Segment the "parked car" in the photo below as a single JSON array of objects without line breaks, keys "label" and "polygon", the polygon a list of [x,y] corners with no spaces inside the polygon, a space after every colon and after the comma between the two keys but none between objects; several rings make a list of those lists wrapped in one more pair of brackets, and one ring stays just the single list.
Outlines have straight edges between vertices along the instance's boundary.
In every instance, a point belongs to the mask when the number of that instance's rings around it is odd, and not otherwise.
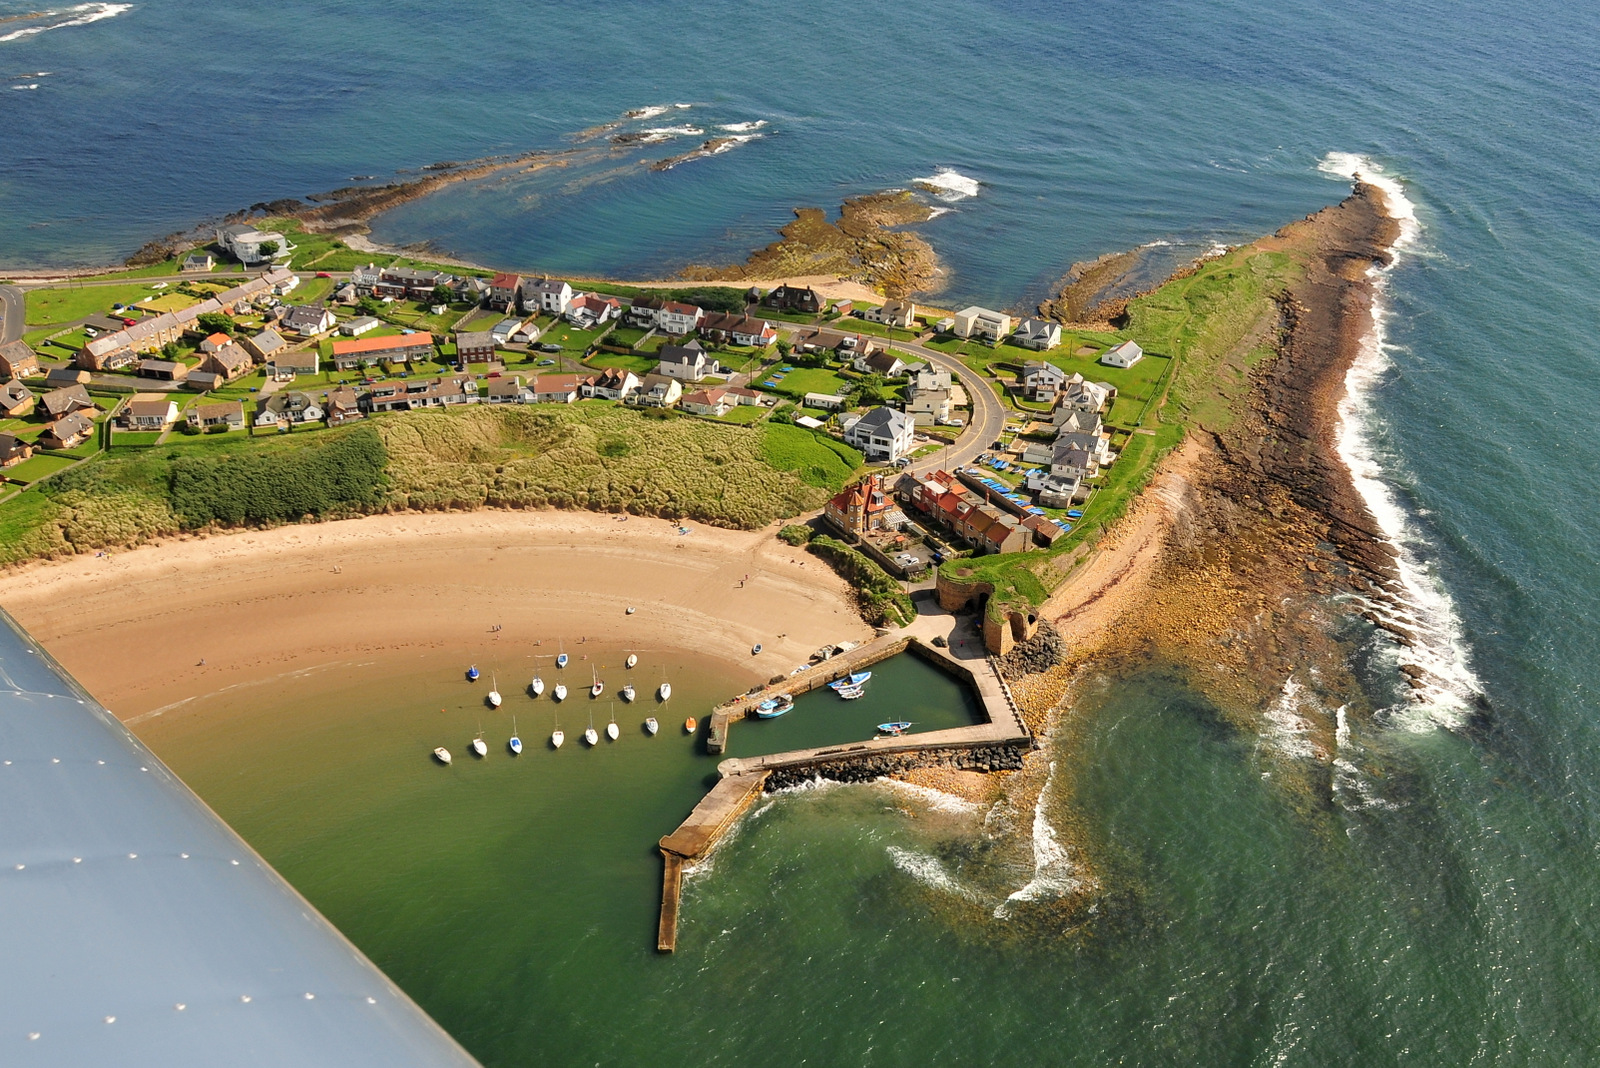
[{"label": "parked car", "polygon": [[542,343],[537,346],[539,351],[545,352],[558,353],[562,351],[562,346],[551,343]]},{"label": "parked car", "polygon": [[324,271],[317,271],[315,277],[318,278],[331,278],[331,273]]},{"label": "parked car", "polygon": [[550,366],[554,365],[555,361],[551,359],[545,359],[538,361],[537,366]]}]

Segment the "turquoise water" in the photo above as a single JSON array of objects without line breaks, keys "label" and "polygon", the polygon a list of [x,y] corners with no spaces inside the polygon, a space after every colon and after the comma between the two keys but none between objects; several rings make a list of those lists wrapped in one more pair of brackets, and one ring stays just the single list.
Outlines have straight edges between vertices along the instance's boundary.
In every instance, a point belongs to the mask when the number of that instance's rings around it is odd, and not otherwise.
[{"label": "turquoise water", "polygon": [[[744,254],[802,203],[822,204],[952,169],[981,184],[923,229],[950,266],[947,303],[1021,304],[1079,259],[1154,241],[1175,257],[1271,229],[1342,195],[1340,152],[1366,157],[1400,182],[1420,229],[1387,282],[1387,348],[1366,367],[1350,455],[1386,489],[1436,655],[1458,684],[1419,707],[1396,698],[1375,722],[1351,724],[1322,807],[1310,817],[1267,776],[1295,755],[1292,735],[1241,736],[1163,673],[1109,682],[1079,712],[1089,744],[1051,743],[1063,788],[1018,824],[1027,856],[994,845],[972,818],[887,787],[802,791],[774,800],[689,885],[681,953],[661,961],[645,952],[655,906],[648,842],[700,785],[663,770],[658,802],[596,787],[559,811],[574,833],[616,845],[613,875],[551,874],[532,891],[530,860],[492,837],[452,892],[407,893],[419,856],[388,857],[309,804],[291,835],[260,802],[266,853],[489,1064],[672,1061],[923,1063],[1588,1063],[1600,1037],[1596,841],[1600,836],[1596,512],[1600,450],[1591,423],[1600,209],[1596,8],[1542,2],[1049,4],[934,0],[902,24],[854,5],[607,5],[603,16],[548,4],[307,3],[237,6],[150,0],[104,20],[0,42],[0,263],[101,262],[208,215],[434,161],[569,144],[568,134],[645,105],[692,103],[662,122],[765,123],[758,140],[657,175],[637,155],[453,190],[380,221],[376,234],[509,265],[634,274]],[[1034,911],[1075,878],[1046,832],[1076,812],[1114,895],[1091,938],[1063,937]],[[532,913],[494,968],[454,937],[501,896]],[[392,790],[350,783],[340,798],[381,821]],[[477,833],[462,809],[427,841]],[[1364,662],[1376,684],[1392,676],[1376,652]],[[1462,714],[1474,690],[1488,701],[1480,719]],[[1286,694],[1297,715],[1334,717]]]}]

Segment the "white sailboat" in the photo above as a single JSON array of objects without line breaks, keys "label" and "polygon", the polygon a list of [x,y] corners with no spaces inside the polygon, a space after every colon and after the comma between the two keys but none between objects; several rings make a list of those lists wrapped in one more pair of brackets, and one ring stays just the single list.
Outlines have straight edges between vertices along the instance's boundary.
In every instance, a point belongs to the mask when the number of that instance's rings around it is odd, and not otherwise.
[{"label": "white sailboat", "polygon": [[513,755],[520,755],[523,749],[523,745],[517,732],[516,727],[515,718],[514,716],[513,733],[508,741],[508,747]]},{"label": "white sailboat", "polygon": [[620,734],[620,729],[615,719],[614,706],[613,702],[611,710],[611,718],[605,729],[608,737],[611,741],[618,741]]},{"label": "white sailboat", "polygon": [[471,743],[471,748],[473,752],[477,757],[482,758],[486,756],[487,752],[487,747],[480,730],[479,734]]},{"label": "white sailboat", "polygon": [[637,655],[630,653],[627,657],[625,663],[626,668],[631,669],[636,666],[638,659]]},{"label": "white sailboat", "polygon": [[553,696],[556,701],[565,701],[567,694],[567,690],[564,684],[558,682],[553,689]]},{"label": "white sailboat", "polygon": [[558,669],[564,669],[568,662],[568,657],[564,650],[564,645],[563,643],[556,659],[556,665]]},{"label": "white sailboat", "polygon": [[659,701],[665,702],[670,698],[672,690],[670,682],[666,680],[665,671],[663,667],[663,680],[658,688],[657,695]]},{"label": "white sailboat", "polygon": [[634,688],[631,683],[624,686],[619,692],[620,696],[627,702],[632,702],[635,698],[636,694]]},{"label": "white sailboat", "polygon": [[597,678],[597,674],[592,668],[592,676],[593,680],[591,690],[591,698],[598,698],[604,690],[604,683]]},{"label": "white sailboat", "polygon": [[593,726],[592,721],[592,711],[589,718],[589,725],[584,733],[584,740],[587,746],[593,747],[598,744],[598,735]]},{"label": "white sailboat", "polygon": [[491,688],[487,694],[487,701],[490,707],[497,708],[501,706],[502,702],[502,698],[497,688],[497,682],[492,674]]},{"label": "white sailboat", "polygon": [[532,696],[536,698],[542,694],[545,688],[545,684],[541,677],[536,674],[532,679],[529,685],[529,690]]},{"label": "white sailboat", "polygon": [[653,736],[657,734],[659,729],[659,723],[655,717],[651,716],[646,719],[645,726],[648,733]]},{"label": "white sailboat", "polygon": [[550,739],[550,744],[553,749],[558,749],[562,746],[565,737],[564,733],[559,726],[559,717],[557,716],[555,722],[555,728],[552,733]]},{"label": "white sailboat", "polygon": [[436,747],[433,751],[433,755],[440,764],[448,766],[451,762],[451,754],[445,747]]}]

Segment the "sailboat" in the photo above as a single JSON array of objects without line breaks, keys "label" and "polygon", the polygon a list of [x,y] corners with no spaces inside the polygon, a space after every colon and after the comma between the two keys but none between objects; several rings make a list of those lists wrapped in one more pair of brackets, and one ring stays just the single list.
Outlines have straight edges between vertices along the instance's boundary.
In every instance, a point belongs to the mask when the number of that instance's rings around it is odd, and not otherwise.
[{"label": "sailboat", "polygon": [[659,723],[655,717],[651,716],[646,719],[644,724],[647,731],[652,736],[657,734],[659,729]]},{"label": "sailboat", "polygon": [[556,658],[556,665],[558,669],[564,669],[568,662],[568,656],[564,651],[564,645]]},{"label": "sailboat", "polygon": [[452,757],[449,751],[443,747],[436,747],[433,751],[433,755],[437,761],[443,765],[450,765]]},{"label": "sailboat", "polygon": [[762,652],[763,648],[762,644],[758,643],[751,648],[751,656],[758,655]]},{"label": "sailboat", "polygon": [[630,683],[625,685],[619,692],[620,696],[627,702],[632,702],[635,698],[636,694],[633,685]]},{"label": "sailboat", "polygon": [[565,737],[564,733],[559,726],[559,719],[557,715],[555,722],[555,728],[552,733],[550,739],[550,744],[553,749],[558,749],[562,746]]},{"label": "sailboat", "polygon": [[502,702],[502,698],[497,688],[497,683],[492,674],[492,679],[491,688],[487,695],[487,701],[490,707],[495,708],[499,708]]},{"label": "sailboat", "polygon": [[620,733],[619,727],[615,720],[614,703],[611,708],[611,718],[605,729],[607,735],[610,740],[614,741],[618,740]]},{"label": "sailboat", "polygon": [[638,659],[637,655],[629,653],[625,661],[626,668],[631,669],[636,666]]},{"label": "sailboat", "polygon": [[553,695],[556,701],[565,701],[567,694],[567,689],[565,685],[561,683],[557,683],[554,687],[553,691]]},{"label": "sailboat", "polygon": [[591,690],[591,698],[598,698],[604,690],[604,683],[598,679],[597,675],[592,668],[592,674],[593,680]]},{"label": "sailboat", "polygon": [[665,673],[665,668],[663,668],[663,680],[658,688],[657,695],[659,701],[665,702],[670,698],[672,690],[670,682],[666,680]]},{"label": "sailboat", "polygon": [[471,748],[475,755],[481,758],[486,756],[487,752],[487,747],[480,731],[477,737],[471,743]]},{"label": "sailboat", "polygon": [[592,724],[592,711],[589,718],[589,725],[583,735],[586,745],[592,747],[598,744],[598,735]]},{"label": "sailboat", "polygon": [[529,685],[529,691],[533,697],[537,698],[544,692],[545,684],[541,677],[536,674],[532,679]]},{"label": "sailboat", "polygon": [[480,676],[479,670],[473,665],[469,666],[466,676],[469,681],[477,681]]},{"label": "sailboat", "polygon": [[508,747],[513,755],[520,755],[523,749],[523,745],[517,733],[514,716],[513,733],[508,742]]}]

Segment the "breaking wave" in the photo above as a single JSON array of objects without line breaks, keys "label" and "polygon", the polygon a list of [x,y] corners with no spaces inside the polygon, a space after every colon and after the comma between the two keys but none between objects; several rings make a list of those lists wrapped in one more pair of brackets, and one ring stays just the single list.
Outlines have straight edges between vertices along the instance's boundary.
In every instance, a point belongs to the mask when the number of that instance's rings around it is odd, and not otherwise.
[{"label": "breaking wave", "polygon": [[[1373,605],[1373,610],[1390,616],[1414,635],[1413,643],[1397,648],[1397,667],[1413,667],[1421,674],[1412,705],[1393,719],[1408,730],[1461,726],[1474,699],[1484,691],[1471,666],[1462,625],[1452,598],[1427,559],[1428,544],[1400,503],[1385,475],[1372,435],[1378,418],[1371,403],[1372,391],[1393,364],[1385,326],[1389,313],[1384,297],[1390,268],[1371,268],[1376,290],[1372,327],[1346,377],[1346,393],[1340,403],[1336,447],[1357,491],[1397,554],[1396,564],[1401,587],[1399,613],[1385,605]],[[1319,164],[1319,171],[1342,180],[1367,182],[1382,193],[1387,213],[1398,222],[1401,231],[1391,250],[1395,264],[1416,244],[1422,229],[1415,205],[1406,195],[1404,184],[1368,158],[1353,153],[1329,152]]]},{"label": "breaking wave", "polygon": [[978,196],[981,183],[977,180],[963,175],[953,169],[946,168],[929,177],[914,178],[913,182],[929,189],[939,199],[953,202]]},{"label": "breaking wave", "polygon": [[1032,832],[1035,871],[1032,879],[1020,889],[1014,892],[993,911],[994,919],[1004,920],[1010,917],[1014,901],[1024,903],[1061,897],[1081,891],[1085,885],[1070,857],[1069,851],[1046,816],[1046,808],[1052,796],[1057,763],[1051,761],[1046,782],[1035,805]]},{"label": "breaking wave", "polygon": [[1291,675],[1286,679],[1278,696],[1265,710],[1260,738],[1263,745],[1278,755],[1289,759],[1326,761],[1328,754],[1312,735],[1318,726],[1304,711],[1306,703],[1316,704]]},{"label": "breaking wave", "polygon": [[733,133],[742,133],[751,132],[767,126],[766,120],[750,121],[719,125],[717,128],[723,131]]},{"label": "breaking wave", "polygon": [[972,814],[981,810],[982,806],[967,799],[932,788],[884,777],[877,782],[887,789],[913,797],[924,803],[926,807],[934,811],[959,814]]},{"label": "breaking wave", "polygon": [[[115,17],[131,9],[135,5],[124,3],[97,3],[80,4],[67,8],[38,12],[35,23],[0,35],[0,43],[12,41],[56,29],[84,25]],[[59,18],[61,21],[45,21]]]},{"label": "breaking wave", "polygon": [[896,868],[930,888],[971,899],[975,896],[971,891],[960,885],[936,857],[895,846],[887,846],[887,853]]}]

